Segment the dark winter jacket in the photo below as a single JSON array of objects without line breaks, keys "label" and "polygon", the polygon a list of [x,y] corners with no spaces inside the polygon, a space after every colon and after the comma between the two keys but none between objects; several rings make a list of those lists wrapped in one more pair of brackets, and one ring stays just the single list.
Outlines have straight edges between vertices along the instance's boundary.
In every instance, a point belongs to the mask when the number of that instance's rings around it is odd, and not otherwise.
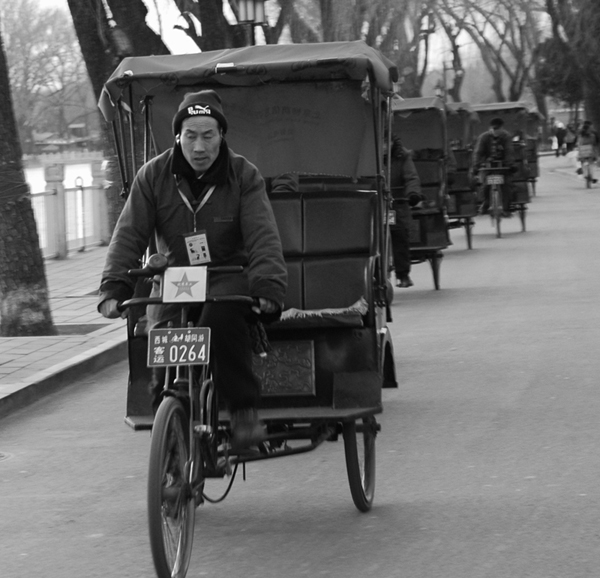
[{"label": "dark winter jacket", "polygon": [[402,146],[399,140],[394,140],[392,145],[391,156],[390,187],[393,199],[407,199],[412,195],[421,195],[421,186],[419,177],[413,160],[411,151]]},{"label": "dark winter jacket", "polygon": [[475,167],[480,168],[481,165],[489,161],[501,161],[506,167],[514,167],[514,150],[510,135],[506,130],[501,130],[498,136],[494,136],[490,131],[488,131],[480,135],[475,146],[473,159]]},{"label": "dark winter jacket", "polygon": [[209,199],[196,215],[196,230],[206,232],[212,265],[243,265],[244,273],[211,274],[209,292],[214,295],[241,294],[270,299],[282,307],[287,283],[287,272],[282,253],[281,242],[271,206],[266,194],[264,181],[257,168],[243,157],[232,152],[223,140],[218,158],[200,180],[195,178],[178,145],[151,160],[140,169],[133,183],[130,194],[118,221],[109,247],[100,287],[100,302],[112,298],[121,301],[132,297],[135,283],[127,274],[128,269],[137,268],[152,235],[156,234],[158,252],[166,255],[170,266],[185,266],[189,264],[183,236],[194,231],[194,215],[181,198],[176,179],[180,180],[180,187],[193,206],[213,183],[216,187]]}]

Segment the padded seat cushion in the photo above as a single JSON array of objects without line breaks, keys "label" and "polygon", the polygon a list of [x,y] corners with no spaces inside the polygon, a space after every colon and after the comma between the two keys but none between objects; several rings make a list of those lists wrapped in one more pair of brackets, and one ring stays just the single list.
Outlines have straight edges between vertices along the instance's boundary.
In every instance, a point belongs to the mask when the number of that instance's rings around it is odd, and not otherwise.
[{"label": "padded seat cushion", "polygon": [[271,327],[278,328],[282,327],[289,328],[335,327],[363,327],[363,317],[368,313],[368,305],[365,299],[361,297],[358,301],[351,306],[346,308],[335,308],[312,310],[302,310],[294,308],[288,309],[283,313],[279,321],[271,325]]}]

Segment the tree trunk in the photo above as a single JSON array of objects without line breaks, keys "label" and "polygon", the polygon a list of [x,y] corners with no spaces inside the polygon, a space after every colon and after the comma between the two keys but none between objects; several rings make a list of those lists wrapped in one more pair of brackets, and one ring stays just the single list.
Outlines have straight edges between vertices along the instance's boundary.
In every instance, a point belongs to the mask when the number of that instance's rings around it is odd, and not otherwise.
[{"label": "tree trunk", "polygon": [[[169,54],[168,50],[160,38],[145,23],[147,10],[142,0],[110,0],[109,4],[114,19],[118,26],[119,33],[109,26],[102,0],[89,0],[85,3],[78,0],[67,0],[88,73],[96,99],[99,99],[105,82],[113,72],[122,58],[126,56],[143,56],[153,54]],[[124,203],[122,192],[125,185],[121,180],[111,127],[105,122],[101,122],[104,159],[107,161],[105,194],[107,199],[109,232],[113,230]]]},{"label": "tree trunk", "polygon": [[[90,0],[83,2],[76,0],[67,0],[87,70],[96,100],[100,97],[104,84],[118,64],[119,60],[116,50],[112,42],[102,0]],[[102,119],[101,126],[104,159],[107,160],[105,193],[107,202],[109,231],[113,230],[124,203],[120,193],[123,187],[118,169],[117,158],[110,128]]]},{"label": "tree trunk", "polygon": [[5,337],[33,335],[56,335],[52,319],[43,259],[28,186],[25,179],[20,143],[18,138],[8,77],[8,69],[3,42],[0,36],[0,94],[4,95],[0,100],[0,336]]},{"label": "tree trunk", "polygon": [[124,34],[127,42],[122,45],[122,52],[118,56],[133,55],[164,55],[171,54],[159,35],[158,35],[150,28],[145,23],[148,12],[143,0],[109,0],[107,1],[115,21]]}]

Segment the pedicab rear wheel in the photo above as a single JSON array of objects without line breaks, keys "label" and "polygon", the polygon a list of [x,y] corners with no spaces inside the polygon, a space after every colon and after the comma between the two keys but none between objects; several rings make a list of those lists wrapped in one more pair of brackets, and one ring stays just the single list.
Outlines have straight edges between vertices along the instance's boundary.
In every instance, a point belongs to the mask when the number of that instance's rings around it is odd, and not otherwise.
[{"label": "pedicab rear wheel", "polygon": [[373,415],[357,420],[343,423],[343,433],[346,465],[350,489],[353,501],[358,510],[365,512],[370,510],[373,502],[375,487],[375,476],[376,462],[375,441],[377,430],[377,423]]},{"label": "pedicab rear wheel", "polygon": [[187,572],[193,545],[195,514],[195,503],[190,484],[188,419],[182,403],[174,397],[168,397],[163,400],[157,412],[152,429],[148,482],[148,517],[150,544],[156,573],[159,578],[184,578]]}]

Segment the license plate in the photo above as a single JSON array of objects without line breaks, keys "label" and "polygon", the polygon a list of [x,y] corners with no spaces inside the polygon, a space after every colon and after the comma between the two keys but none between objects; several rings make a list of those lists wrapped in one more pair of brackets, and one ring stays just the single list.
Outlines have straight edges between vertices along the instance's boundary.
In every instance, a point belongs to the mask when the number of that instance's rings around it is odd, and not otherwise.
[{"label": "license plate", "polygon": [[488,177],[487,175],[486,183],[489,185],[500,185],[504,184],[504,176],[502,175],[489,175]]},{"label": "license plate", "polygon": [[148,367],[159,366],[198,365],[209,364],[210,328],[205,328],[177,328],[155,329],[150,330],[148,338]]}]

